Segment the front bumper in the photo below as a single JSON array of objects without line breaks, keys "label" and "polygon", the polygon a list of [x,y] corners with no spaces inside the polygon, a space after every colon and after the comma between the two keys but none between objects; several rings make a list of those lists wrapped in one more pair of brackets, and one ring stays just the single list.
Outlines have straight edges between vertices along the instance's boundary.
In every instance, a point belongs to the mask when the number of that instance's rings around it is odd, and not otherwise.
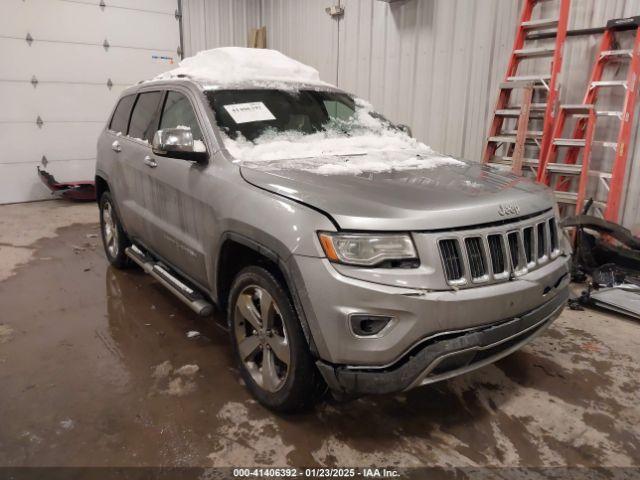
[{"label": "front bumper", "polygon": [[[459,290],[436,291],[397,287],[350,278],[341,274],[325,259],[293,255],[290,259],[288,271],[292,273],[291,284],[295,286],[305,320],[304,325],[318,358],[328,364],[380,369],[397,364],[418,345],[437,334],[468,331],[493,325],[497,322],[516,318],[534,310],[566,292],[569,283],[568,268],[568,257],[559,257],[538,269],[511,281]],[[351,314],[364,314],[390,316],[394,318],[392,326],[376,337],[358,337],[351,330],[348,319]]]},{"label": "front bumper", "polygon": [[359,367],[337,366],[321,361],[316,363],[332,391],[347,395],[392,393],[435,382],[474,370],[504,357],[520,348],[541,333],[559,316],[569,297],[568,289],[564,288],[554,297],[541,306],[521,316],[474,329],[437,334],[422,341],[400,360],[390,366],[377,369]]}]

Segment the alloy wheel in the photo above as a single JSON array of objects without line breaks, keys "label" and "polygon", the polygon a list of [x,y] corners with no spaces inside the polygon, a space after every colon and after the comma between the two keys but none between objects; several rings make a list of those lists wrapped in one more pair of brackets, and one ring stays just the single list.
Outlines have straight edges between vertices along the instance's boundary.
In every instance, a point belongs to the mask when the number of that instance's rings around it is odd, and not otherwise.
[{"label": "alloy wheel", "polygon": [[103,235],[106,248],[112,258],[116,257],[118,253],[118,231],[112,206],[110,202],[106,201],[103,205]]},{"label": "alloy wheel", "polygon": [[262,287],[255,285],[250,285],[243,289],[237,298],[233,316],[236,342],[241,359],[244,365],[257,385],[269,392],[277,392],[284,384],[290,371],[291,353],[286,328],[277,304],[271,295]]}]

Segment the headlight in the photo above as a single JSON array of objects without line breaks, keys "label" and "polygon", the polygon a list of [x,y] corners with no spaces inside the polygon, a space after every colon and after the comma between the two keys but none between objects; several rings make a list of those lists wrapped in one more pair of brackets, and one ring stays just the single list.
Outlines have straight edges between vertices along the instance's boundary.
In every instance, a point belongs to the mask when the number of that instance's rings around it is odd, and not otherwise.
[{"label": "headlight", "polygon": [[406,266],[404,265],[394,265],[395,262],[405,262],[410,266],[417,266],[418,258],[413,242],[409,234],[376,234],[319,232],[319,238],[325,254],[330,261],[349,265],[368,266],[375,266],[392,261],[391,266]]}]

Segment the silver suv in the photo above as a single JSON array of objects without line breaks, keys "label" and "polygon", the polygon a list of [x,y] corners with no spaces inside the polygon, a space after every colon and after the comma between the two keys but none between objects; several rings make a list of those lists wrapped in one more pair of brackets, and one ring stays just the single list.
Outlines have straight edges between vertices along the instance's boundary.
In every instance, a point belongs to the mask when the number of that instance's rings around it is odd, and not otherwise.
[{"label": "silver suv", "polygon": [[327,389],[340,397],[397,392],[449,378],[489,364],[518,349],[545,330],[563,309],[568,297],[568,253],[558,228],[555,203],[551,191],[526,179],[477,164],[438,155],[350,95],[335,88],[301,84],[286,88],[250,85],[210,88],[188,77],[147,82],[124,90],[98,143],[96,178],[103,240],[108,261],[118,269],[136,262],[200,315],[210,315],[214,306],[226,313],[234,351],[246,386],[261,403],[277,411],[291,411],[308,405]]}]

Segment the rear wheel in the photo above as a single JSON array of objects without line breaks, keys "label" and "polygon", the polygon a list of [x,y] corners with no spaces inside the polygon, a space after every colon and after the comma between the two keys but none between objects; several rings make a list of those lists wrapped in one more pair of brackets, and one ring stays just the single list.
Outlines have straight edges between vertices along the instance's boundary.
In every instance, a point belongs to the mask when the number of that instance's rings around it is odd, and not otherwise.
[{"label": "rear wheel", "polygon": [[106,191],[102,195],[99,202],[100,212],[100,222],[103,245],[108,261],[117,268],[125,268],[131,264],[125,252],[125,250],[130,244],[118,218],[110,192]]},{"label": "rear wheel", "polygon": [[252,394],[264,405],[276,411],[287,412],[299,410],[308,406],[315,400],[322,381],[316,368],[300,326],[299,319],[284,287],[271,273],[261,267],[248,267],[240,272],[234,280],[230,293],[229,310],[230,329],[235,353],[244,380]]}]

